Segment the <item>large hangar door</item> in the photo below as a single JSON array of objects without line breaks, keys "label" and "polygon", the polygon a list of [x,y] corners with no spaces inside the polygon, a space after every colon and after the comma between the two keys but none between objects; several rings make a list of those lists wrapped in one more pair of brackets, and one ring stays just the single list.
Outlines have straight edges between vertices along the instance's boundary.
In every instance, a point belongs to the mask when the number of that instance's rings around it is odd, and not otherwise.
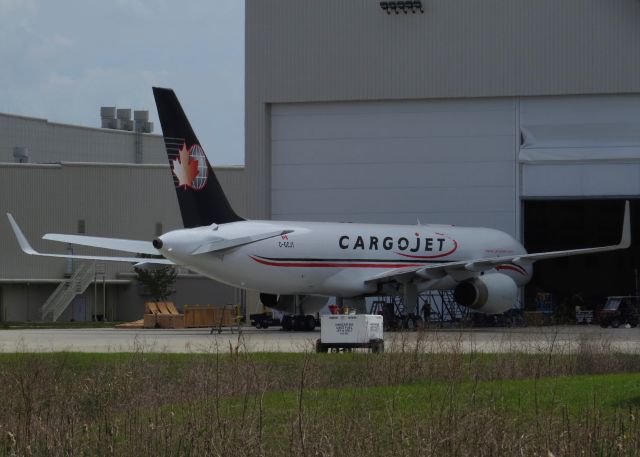
[{"label": "large hangar door", "polygon": [[[534,276],[526,291],[526,303],[532,303],[537,292],[549,292],[554,294],[557,306],[563,303],[570,304],[571,298],[578,294],[586,306],[595,307],[603,305],[606,296],[617,295],[634,295],[636,291],[636,280],[640,264],[640,244],[637,235],[640,231],[640,199],[633,199],[631,205],[632,245],[630,249],[594,255],[575,256],[537,262],[534,266]],[[625,199],[602,199],[528,200],[524,202],[524,243],[528,252],[571,249],[616,244],[620,240]]]},{"label": "large hangar door", "polygon": [[[625,198],[631,198],[632,234],[637,234],[640,227],[640,94],[621,95],[574,96],[523,98],[520,103],[520,121],[522,133],[522,143],[519,155],[521,165],[524,224],[524,242],[528,252],[534,252],[618,243]],[[633,236],[631,250],[599,255],[581,256],[538,262],[535,267],[533,280],[526,290],[526,303],[531,303],[537,291],[553,292],[559,306],[578,293],[589,306],[601,305],[606,295],[623,295],[635,293],[636,269],[640,268],[640,255],[637,236]]]},{"label": "large hangar door", "polygon": [[518,140],[515,100],[497,99],[278,104],[272,106],[271,187],[272,218],[278,220],[333,221],[414,224],[418,217],[421,222],[494,227],[515,234],[516,228],[516,161]]},{"label": "large hangar door", "polygon": [[519,155],[522,166],[522,197],[587,197],[633,195],[640,195],[640,94],[621,95],[573,96],[525,98],[520,101],[520,120],[522,135],[522,144]]}]

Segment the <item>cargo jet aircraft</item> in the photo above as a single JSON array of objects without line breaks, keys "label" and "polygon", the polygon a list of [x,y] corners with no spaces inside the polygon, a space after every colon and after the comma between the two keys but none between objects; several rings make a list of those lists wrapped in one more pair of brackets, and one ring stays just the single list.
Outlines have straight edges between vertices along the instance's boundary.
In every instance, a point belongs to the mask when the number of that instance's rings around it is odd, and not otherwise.
[{"label": "cargo jet aircraft", "polygon": [[[154,87],[154,95],[185,229],[171,231],[151,241],[142,241],[47,233],[43,239],[133,253],[128,257],[90,256],[39,253],[32,248],[11,215],[9,220],[22,250],[27,254],[53,257],[180,265],[213,279],[237,287],[260,291],[262,304],[280,311],[314,313],[325,304],[328,296],[362,299],[371,295],[404,295],[406,303],[415,303],[419,292],[431,289],[452,290],[458,303],[483,313],[500,313],[514,307],[519,288],[531,280],[533,263],[538,260],[624,249],[630,246],[629,202],[625,207],[621,240],[618,245],[530,254],[511,236],[498,230],[437,225],[397,225],[243,220],[231,207],[173,90]],[[154,255],[161,258],[142,259],[134,254]]]}]

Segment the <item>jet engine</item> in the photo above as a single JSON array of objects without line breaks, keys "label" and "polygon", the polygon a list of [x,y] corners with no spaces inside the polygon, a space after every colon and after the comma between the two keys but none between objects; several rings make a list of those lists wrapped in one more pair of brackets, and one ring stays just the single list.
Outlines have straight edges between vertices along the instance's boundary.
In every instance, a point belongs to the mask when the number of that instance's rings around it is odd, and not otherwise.
[{"label": "jet engine", "polygon": [[313,314],[317,312],[326,305],[328,299],[327,297],[311,295],[280,295],[261,293],[260,296],[260,300],[262,304],[268,307],[288,314]]},{"label": "jet engine", "polygon": [[462,282],[455,287],[454,292],[454,297],[457,303],[470,308],[476,311],[488,314],[495,314],[502,313],[513,307],[517,298],[518,288],[514,281],[509,277],[500,273],[493,273],[481,276]]}]

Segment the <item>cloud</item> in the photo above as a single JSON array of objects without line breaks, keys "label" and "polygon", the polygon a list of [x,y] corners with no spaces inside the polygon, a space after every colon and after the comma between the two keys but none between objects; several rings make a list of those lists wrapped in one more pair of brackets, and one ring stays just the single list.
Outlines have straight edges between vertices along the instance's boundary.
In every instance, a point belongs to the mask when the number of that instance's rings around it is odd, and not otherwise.
[{"label": "cloud", "polygon": [[140,17],[147,18],[151,15],[163,12],[167,10],[167,2],[163,0],[116,0],[115,4],[124,11]]},{"label": "cloud", "polygon": [[152,94],[150,89],[152,85],[161,85],[166,78],[166,73],[143,70],[132,71],[116,68],[88,68],[76,77],[52,71],[36,85],[20,89],[12,94],[1,94],[2,98],[13,96],[13,103],[19,108],[13,111],[19,114],[46,117],[52,121],[70,123],[98,127],[100,123],[99,106],[115,106],[139,109],[149,109],[154,115]]},{"label": "cloud", "polygon": [[0,18],[11,15],[20,14],[35,14],[38,9],[35,0],[0,0]]},{"label": "cloud", "polygon": [[71,52],[74,45],[74,41],[68,37],[58,33],[53,33],[55,34],[45,37],[39,37],[36,42],[30,44],[25,51],[25,58],[32,60],[34,64],[43,63],[50,60],[59,59],[61,54],[67,52]]},{"label": "cloud", "polygon": [[0,98],[4,112],[47,118],[52,121],[93,126],[99,126],[99,106],[104,105],[148,109],[159,133],[151,87],[155,85],[175,88],[206,151],[215,151],[221,165],[243,163],[244,141],[244,3],[237,0],[192,0],[183,5],[165,0],[119,0],[108,2],[97,0],[68,0],[62,3],[39,0],[0,0],[0,59],[3,63],[3,70],[0,74]]}]

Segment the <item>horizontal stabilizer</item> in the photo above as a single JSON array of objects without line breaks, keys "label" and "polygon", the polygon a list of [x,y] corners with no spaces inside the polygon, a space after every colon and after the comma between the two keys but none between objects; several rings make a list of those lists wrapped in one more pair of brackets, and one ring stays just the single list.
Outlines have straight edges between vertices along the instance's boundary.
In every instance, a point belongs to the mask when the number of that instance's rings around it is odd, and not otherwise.
[{"label": "horizontal stabilizer", "polygon": [[225,250],[249,244],[259,241],[284,235],[294,232],[291,230],[281,230],[262,234],[241,237],[232,239],[224,239],[211,241],[200,246],[193,251],[192,254],[196,255]]},{"label": "horizontal stabilizer", "polygon": [[134,257],[95,256],[91,255],[75,255],[63,254],[41,253],[37,251],[32,247],[14,219],[11,214],[7,213],[10,224],[19,244],[21,250],[27,254],[32,255],[47,257],[87,260],[116,261],[120,262],[135,263],[137,264],[141,262],[170,265],[175,263],[167,259],[157,259]]},{"label": "horizontal stabilizer", "polygon": [[162,255],[159,251],[153,247],[152,242],[135,240],[97,237],[79,235],[57,234],[45,234],[42,239],[85,246],[87,246],[136,253],[154,255]]}]

